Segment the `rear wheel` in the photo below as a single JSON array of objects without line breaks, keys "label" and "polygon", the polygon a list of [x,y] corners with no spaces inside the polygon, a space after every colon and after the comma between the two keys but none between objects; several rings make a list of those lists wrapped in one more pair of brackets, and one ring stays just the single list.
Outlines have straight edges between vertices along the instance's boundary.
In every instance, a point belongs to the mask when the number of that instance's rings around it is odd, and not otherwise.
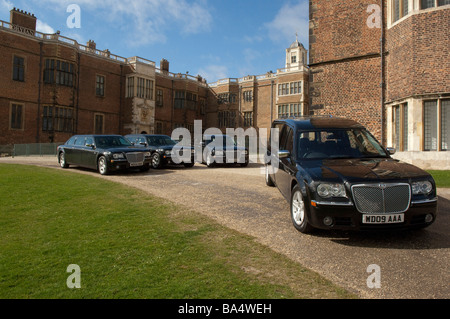
[{"label": "rear wheel", "polygon": [[109,170],[107,165],[107,161],[105,157],[103,156],[101,156],[98,160],[98,170],[101,175],[107,175],[109,174]]},{"label": "rear wheel", "polygon": [[309,233],[314,229],[309,223],[307,213],[307,207],[305,203],[300,189],[297,184],[292,191],[290,204],[291,216],[292,221],[295,228],[299,231],[303,233]]}]

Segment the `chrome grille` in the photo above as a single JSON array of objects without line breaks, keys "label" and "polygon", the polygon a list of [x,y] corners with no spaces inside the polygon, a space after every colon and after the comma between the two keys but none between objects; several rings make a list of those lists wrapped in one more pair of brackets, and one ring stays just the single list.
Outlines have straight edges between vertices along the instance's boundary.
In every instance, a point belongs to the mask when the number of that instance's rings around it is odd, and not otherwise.
[{"label": "chrome grille", "polygon": [[131,153],[126,153],[126,157],[128,161],[128,162],[133,163],[142,163],[144,160],[144,152],[133,152]]},{"label": "chrome grille", "polygon": [[367,184],[355,185],[352,187],[352,191],[355,204],[359,212],[364,213],[400,213],[405,212],[409,208],[411,196],[410,184],[385,184],[381,183],[379,184]]}]

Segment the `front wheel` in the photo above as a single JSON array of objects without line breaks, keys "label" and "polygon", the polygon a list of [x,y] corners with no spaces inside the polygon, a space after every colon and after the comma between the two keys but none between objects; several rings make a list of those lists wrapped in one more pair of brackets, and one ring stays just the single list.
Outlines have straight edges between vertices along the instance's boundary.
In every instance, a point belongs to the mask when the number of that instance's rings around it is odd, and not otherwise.
[{"label": "front wheel", "polygon": [[98,170],[101,175],[108,175],[109,173],[109,171],[106,158],[103,156],[101,156],[98,160]]},{"label": "front wheel", "polygon": [[265,165],[265,181],[267,186],[274,187],[275,185],[270,175],[269,170],[269,165]]},{"label": "front wheel", "polygon": [[214,167],[215,161],[214,163],[214,159],[211,154],[212,153],[208,153],[206,159],[206,163],[207,167],[212,168],[210,167]]},{"label": "front wheel", "polygon": [[59,155],[59,159],[60,167],[66,169],[64,168],[68,168],[69,166],[66,161],[65,159],[65,155],[64,152],[61,152]]},{"label": "front wheel", "polygon": [[151,164],[154,169],[158,169],[162,167],[162,162],[161,155],[157,152],[156,152],[152,155],[151,160]]},{"label": "front wheel", "polygon": [[309,224],[307,213],[307,207],[305,203],[300,189],[297,184],[293,189],[291,195],[290,207],[291,213],[291,217],[294,227],[299,231],[303,233],[310,233],[314,228]]}]

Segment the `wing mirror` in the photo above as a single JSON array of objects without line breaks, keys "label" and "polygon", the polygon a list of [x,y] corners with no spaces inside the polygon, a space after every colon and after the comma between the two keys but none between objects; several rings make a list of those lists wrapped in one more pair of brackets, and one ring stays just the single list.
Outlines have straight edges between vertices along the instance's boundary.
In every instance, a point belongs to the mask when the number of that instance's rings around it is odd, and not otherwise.
[{"label": "wing mirror", "polygon": [[279,150],[278,153],[278,158],[288,158],[290,156],[290,152],[286,150]]},{"label": "wing mirror", "polygon": [[394,155],[396,152],[396,148],[391,147],[387,147],[389,148],[386,148],[386,152],[387,151],[389,155]]}]

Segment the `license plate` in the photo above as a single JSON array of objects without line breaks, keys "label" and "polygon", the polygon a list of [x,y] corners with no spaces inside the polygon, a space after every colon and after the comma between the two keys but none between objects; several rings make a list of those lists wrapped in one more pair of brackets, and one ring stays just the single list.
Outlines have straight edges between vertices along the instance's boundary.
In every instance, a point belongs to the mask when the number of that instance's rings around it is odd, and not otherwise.
[{"label": "license plate", "polygon": [[131,164],[130,162],[130,167],[132,167],[143,166],[143,162],[132,162]]},{"label": "license plate", "polygon": [[387,224],[400,223],[404,222],[404,215],[403,213],[401,214],[364,214],[362,218],[362,223],[367,224]]}]

